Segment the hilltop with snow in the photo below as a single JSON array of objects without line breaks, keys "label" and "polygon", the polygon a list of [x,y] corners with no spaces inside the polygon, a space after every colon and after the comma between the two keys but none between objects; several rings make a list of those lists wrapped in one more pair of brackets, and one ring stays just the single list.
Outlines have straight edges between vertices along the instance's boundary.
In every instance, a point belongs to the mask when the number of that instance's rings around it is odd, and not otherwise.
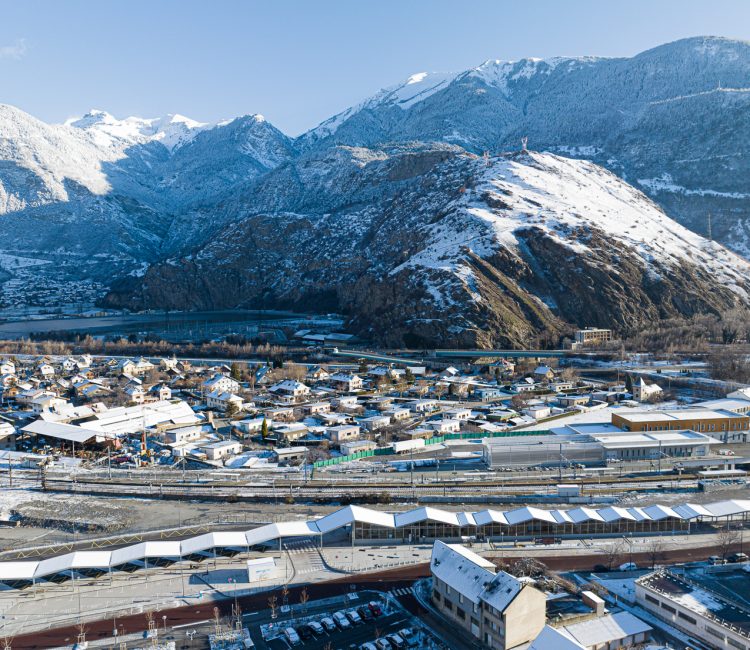
[{"label": "hilltop with snow", "polygon": [[644,195],[597,165],[550,154],[524,152],[483,159],[452,146],[394,146],[376,150],[341,147],[305,157],[272,173],[254,188],[262,197],[252,213],[215,234],[209,243],[187,256],[152,267],[139,282],[116,285],[110,299],[113,304],[142,307],[221,309],[261,304],[309,309],[334,309],[349,314],[354,329],[386,345],[429,346],[439,345],[478,346],[528,345],[541,339],[555,340],[573,325],[596,324],[627,328],[670,316],[719,311],[748,303],[750,292],[750,263],[674,222]]},{"label": "hilltop with snow", "polygon": [[[33,260],[34,266],[0,265],[0,282],[18,298],[56,304],[46,285],[78,287],[89,282],[86,296],[97,297],[118,277],[108,304],[183,308],[270,305],[339,309],[352,314],[352,325],[394,343],[411,340],[522,344],[538,336],[553,336],[573,323],[636,326],[645,319],[723,309],[746,301],[745,262],[716,243],[705,241],[710,213],[713,239],[750,258],[750,121],[750,44],[721,38],[699,37],[666,44],[630,58],[562,57],[513,61],[492,60],[454,74],[419,72],[335,115],[299,138],[290,139],[257,113],[207,124],[174,113],[160,118],[116,117],[100,109],[53,126],[10,106],[0,105],[0,257]],[[532,153],[509,155],[527,135]],[[457,315],[449,325],[442,321],[441,308]]]}]

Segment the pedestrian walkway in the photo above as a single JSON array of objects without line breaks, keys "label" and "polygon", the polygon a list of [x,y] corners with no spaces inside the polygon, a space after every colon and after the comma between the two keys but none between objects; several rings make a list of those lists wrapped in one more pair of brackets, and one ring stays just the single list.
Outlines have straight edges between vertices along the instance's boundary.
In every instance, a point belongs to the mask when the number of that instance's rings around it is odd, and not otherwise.
[{"label": "pedestrian walkway", "polygon": [[327,570],[316,544],[310,539],[304,539],[300,540],[295,540],[284,544],[284,549],[289,553],[290,559],[297,575],[302,575],[323,572]]},{"label": "pedestrian walkway", "polygon": [[393,589],[387,592],[389,596],[396,597],[410,595],[414,594],[413,588],[402,587],[402,588]]}]

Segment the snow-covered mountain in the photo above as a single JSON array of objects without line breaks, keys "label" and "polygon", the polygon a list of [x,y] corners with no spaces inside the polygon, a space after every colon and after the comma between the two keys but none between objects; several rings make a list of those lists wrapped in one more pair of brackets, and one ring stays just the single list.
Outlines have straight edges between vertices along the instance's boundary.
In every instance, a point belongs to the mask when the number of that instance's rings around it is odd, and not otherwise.
[{"label": "snow-covered mountain", "polygon": [[417,74],[326,121],[300,138],[300,145],[323,148],[334,143],[368,147],[386,142],[439,141],[454,143],[477,153],[518,149],[522,136],[528,136],[530,147],[593,160],[640,188],[666,209],[671,216],[698,233],[707,234],[709,211],[712,215],[712,236],[746,256],[750,256],[750,113],[750,43],[720,38],[696,37],[663,45],[630,58],[561,57],[547,60],[529,59],[514,62],[488,61],[478,67],[455,74]]},{"label": "snow-covered mountain", "polygon": [[[293,156],[293,142],[259,115],[249,115],[216,124],[203,124],[175,114],[155,119],[128,118],[119,120],[104,111],[94,111],[60,125],[48,125],[13,107],[0,104],[0,252],[55,262],[39,268],[38,273],[53,273],[65,259],[78,271],[78,279],[109,280],[114,276],[127,273],[172,251],[172,247],[188,246],[195,237],[201,241],[222,224],[215,218],[215,205],[239,186],[244,186]],[[1,264],[0,277],[6,279],[1,270],[13,274],[13,269]]]},{"label": "snow-covered mountain", "polygon": [[674,222],[643,194],[595,164],[547,154],[524,152],[484,159],[448,145],[371,149],[339,147],[308,155],[269,174],[253,189],[260,197],[254,213],[230,225],[189,256],[152,267],[141,280],[117,285],[109,300],[118,305],[216,309],[255,305],[340,310],[349,314],[354,329],[387,345],[524,345],[555,340],[574,323],[631,328],[671,315],[716,312],[749,302],[750,263]]},{"label": "snow-covered mountain", "polygon": [[[596,162],[651,197],[669,216],[696,233],[707,234],[710,212],[713,238],[750,257],[750,43],[703,36],[671,43],[629,58],[609,59],[591,57],[492,61],[455,73],[418,73],[348,109],[293,141],[257,114],[207,125],[179,115],[120,119],[98,110],[57,125],[46,124],[15,108],[0,104],[0,282],[4,282],[0,307],[32,300],[56,305],[71,286],[79,304],[100,296],[115,277],[120,279],[107,301],[132,306],[231,306],[250,302],[345,309],[362,332],[371,329],[389,341],[423,340],[519,343],[564,329],[568,323],[636,325],[648,318],[722,308],[745,298],[744,267],[738,258],[677,226],[635,190],[595,166],[541,154],[507,157],[527,135],[530,149]],[[440,309],[449,307],[459,320],[441,325]],[[710,270],[721,284],[711,293],[706,290]],[[415,310],[408,324],[394,306]],[[540,175],[557,189],[538,185]]]}]

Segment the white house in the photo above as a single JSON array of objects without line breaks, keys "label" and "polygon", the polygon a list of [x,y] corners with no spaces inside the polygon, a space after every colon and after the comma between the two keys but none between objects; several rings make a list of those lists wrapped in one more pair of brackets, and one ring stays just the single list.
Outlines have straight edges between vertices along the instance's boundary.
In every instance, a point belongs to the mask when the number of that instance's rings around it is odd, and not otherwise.
[{"label": "white house", "polygon": [[461,421],[452,419],[443,419],[441,420],[426,422],[426,426],[441,434],[456,433],[460,432]]},{"label": "white house", "polygon": [[363,384],[362,378],[355,374],[349,374],[337,373],[329,376],[329,382],[338,390],[347,392],[351,392],[362,389]]},{"label": "white house", "polygon": [[170,387],[163,383],[161,384],[157,384],[149,388],[148,392],[150,396],[158,400],[167,400],[171,399],[172,395],[172,391]]},{"label": "white house", "polygon": [[269,392],[286,396],[296,401],[301,400],[310,394],[310,388],[299,381],[287,379],[280,382],[269,388]]},{"label": "white house", "polygon": [[216,373],[209,379],[203,382],[202,386],[204,391],[210,393],[218,391],[222,393],[226,392],[231,393],[237,393],[240,389],[240,385],[237,381],[226,375],[220,373]]},{"label": "white house", "polygon": [[42,363],[37,366],[37,371],[39,375],[46,379],[54,377],[55,373],[54,367],[48,363]]},{"label": "white house", "polygon": [[206,403],[209,408],[214,408],[223,411],[227,411],[229,404],[234,404],[237,408],[237,410],[242,410],[243,402],[242,398],[232,393],[216,390],[206,395]]},{"label": "white house", "polygon": [[369,432],[388,427],[391,422],[390,416],[383,414],[385,415],[378,415],[364,418],[359,421]]},{"label": "white house", "polygon": [[206,456],[209,460],[220,460],[240,453],[242,446],[239,442],[228,440],[224,440],[207,444],[199,448]]},{"label": "white house", "polygon": [[145,394],[144,390],[142,386],[137,384],[131,384],[126,387],[124,391],[128,397],[129,401],[133,402],[137,404],[142,404],[145,398]]},{"label": "white house", "polygon": [[539,405],[534,405],[527,408],[522,411],[525,414],[537,420],[543,419],[551,416],[551,409],[548,405],[544,404]]}]

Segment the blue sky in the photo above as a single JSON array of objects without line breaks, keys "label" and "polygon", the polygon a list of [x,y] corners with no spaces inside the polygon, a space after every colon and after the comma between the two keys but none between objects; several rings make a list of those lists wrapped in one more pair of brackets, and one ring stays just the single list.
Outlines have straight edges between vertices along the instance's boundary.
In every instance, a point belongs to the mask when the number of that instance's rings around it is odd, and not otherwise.
[{"label": "blue sky", "polygon": [[0,0],[0,102],[13,104],[46,121],[59,121],[97,107],[121,117],[132,115],[150,117],[177,112],[205,122],[257,111],[292,136],[371,94],[420,71],[454,71],[476,66],[485,60],[568,55],[629,56],[664,42],[695,35],[717,35],[750,40],[750,3],[746,0],[594,0],[493,0],[372,0],[245,1],[213,0]]}]

